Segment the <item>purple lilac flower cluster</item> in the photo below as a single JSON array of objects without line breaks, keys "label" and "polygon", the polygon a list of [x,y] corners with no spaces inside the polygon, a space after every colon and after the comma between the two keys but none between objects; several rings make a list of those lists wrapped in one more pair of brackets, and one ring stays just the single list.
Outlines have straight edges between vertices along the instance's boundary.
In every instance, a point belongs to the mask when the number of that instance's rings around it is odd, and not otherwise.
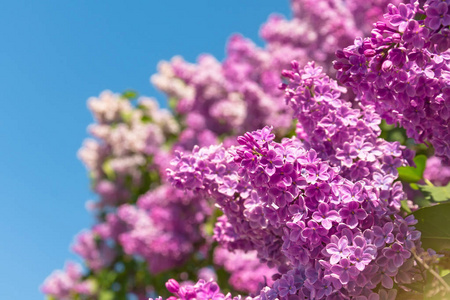
[{"label": "purple lilac flower cluster", "polygon": [[[169,178],[173,185],[180,189],[193,190],[196,194],[200,194],[213,199],[217,205],[225,214],[217,219],[213,238],[231,251],[239,249],[246,251],[256,250],[260,259],[270,262],[270,266],[282,264],[285,258],[279,251],[282,244],[281,233],[279,229],[273,228],[262,211],[262,207],[257,208],[259,201],[259,197],[249,181],[244,179],[239,173],[239,165],[235,160],[234,154],[221,146],[212,146],[203,148],[195,147],[192,153],[183,154],[179,152],[177,158],[172,162],[175,170],[168,170]],[[274,236],[273,232],[277,230],[278,234]]]},{"label": "purple lilac flower cluster", "polygon": [[[397,167],[407,164],[413,164],[412,159],[415,153],[396,142],[388,142],[378,137],[381,133],[379,126],[381,119],[375,111],[374,107],[369,105],[363,106],[362,109],[352,108],[351,103],[340,100],[341,93],[346,91],[323,73],[321,67],[316,67],[314,63],[308,63],[303,69],[299,69],[298,63],[294,61],[292,65],[292,70],[282,72],[291,82],[287,85],[282,83],[281,87],[286,91],[285,101],[294,109],[294,114],[298,120],[299,135],[308,145],[316,150],[321,158],[329,161],[334,165],[341,167],[340,174],[349,179],[355,181],[370,177],[381,187],[390,185],[398,175]],[[396,207],[399,208],[400,202],[394,201]],[[402,186],[397,184],[396,189],[401,190]]]},{"label": "purple lilac flower cluster", "polygon": [[94,284],[87,280],[82,280],[82,270],[81,266],[77,264],[72,262],[67,262],[64,271],[58,270],[53,272],[45,281],[41,287],[43,293],[61,300],[67,300],[72,299],[73,294],[78,294],[88,296],[93,294],[94,290]]},{"label": "purple lilac flower cluster", "polygon": [[[199,280],[196,284],[180,285],[177,281],[170,279],[166,284],[167,290],[175,295],[168,298],[168,300],[192,300],[199,299],[222,300],[265,300],[288,299],[292,300],[303,299],[316,299],[318,298],[311,297],[307,294],[296,295],[290,294],[286,297],[282,297],[278,298],[276,293],[270,293],[271,289],[268,287],[264,287],[261,292],[261,295],[255,297],[238,295],[233,297],[230,293],[225,294],[221,292],[219,287],[216,282],[212,281]],[[396,298],[397,294],[397,290],[390,290],[380,289],[378,294],[373,294],[369,297],[361,296],[354,299],[368,300],[366,299],[375,300],[379,299],[386,300],[392,300]],[[348,297],[344,298],[332,295],[326,299],[334,299],[338,300],[343,299],[349,299]],[[149,298],[149,300],[163,300],[162,296],[155,298]],[[293,285],[298,283],[297,281]]]},{"label": "purple lilac flower cluster", "polygon": [[[180,285],[175,279],[170,279],[166,284],[167,290],[171,293],[175,295],[168,298],[168,300],[174,300],[178,299],[183,300],[208,299],[215,300],[237,300],[244,299],[239,296],[233,298],[229,293],[225,295],[219,291],[220,289],[216,282],[212,281],[199,280],[197,283],[193,284],[185,285]],[[162,296],[157,298],[154,298],[154,300],[162,300]],[[253,298],[247,297],[246,299],[251,299]],[[153,300],[153,298],[148,299]]]},{"label": "purple lilac flower cluster", "polygon": [[274,286],[261,290],[261,299],[288,298],[289,294],[320,299],[331,297],[341,298],[362,296],[367,297],[386,292],[379,288],[393,289],[395,281],[397,287],[422,279],[410,253],[411,249],[421,250],[418,231],[414,228],[414,217],[403,218],[399,216],[400,200],[404,199],[401,182],[396,182],[396,165],[407,165],[413,156],[397,143],[390,143],[377,138],[379,118],[372,108],[356,109],[339,99],[341,88],[313,64],[308,64],[302,71],[294,61],[292,71],[283,73],[292,81],[285,87],[287,100],[292,106],[307,139],[301,141],[295,137],[276,143],[271,128],[267,127],[238,138],[240,146],[227,149],[216,146],[198,149],[191,155],[181,155],[173,162],[176,170],[169,170],[170,180],[177,186],[205,193],[214,198],[225,215],[216,225],[216,239],[232,249],[256,249],[261,260],[280,267]]},{"label": "purple lilac flower cluster", "polygon": [[[388,1],[384,0],[359,1],[329,0],[313,1],[309,0],[292,0],[291,5],[294,11],[294,19],[286,20],[279,16],[273,16],[261,27],[261,36],[267,43],[266,48],[259,48],[255,44],[239,35],[235,35],[229,40],[224,61],[220,62],[210,55],[202,55],[196,64],[187,63],[180,57],[173,58],[171,62],[164,62],[159,65],[159,73],[152,77],[153,84],[168,95],[175,103],[175,112],[182,117],[183,129],[177,144],[182,148],[190,150],[194,145],[205,146],[213,144],[227,136],[233,136],[224,141],[231,144],[237,135],[269,125],[273,126],[278,133],[285,133],[291,125],[290,119],[292,113],[280,100],[282,93],[276,88],[280,81],[280,72],[287,67],[292,60],[297,60],[303,63],[314,60],[330,69],[330,73],[334,71],[331,65],[336,49],[349,44],[356,36],[368,34],[371,28],[362,25],[377,18],[385,11]],[[401,0],[394,0],[397,5]]]},{"label": "purple lilac flower cluster", "polygon": [[335,49],[344,47],[353,41],[355,37],[367,34],[371,29],[370,24],[376,21],[386,10],[388,3],[398,4],[402,1],[373,0],[369,1],[339,0],[292,0],[291,4],[293,11],[295,17],[291,20],[287,20],[280,16],[276,15],[272,16],[261,28],[261,35],[268,43],[268,48],[275,47],[279,45],[288,45],[291,47],[301,49],[303,55],[298,58],[302,64],[312,60],[327,68],[328,73],[333,74],[332,63],[335,58]]},{"label": "purple lilac flower cluster", "polygon": [[450,98],[449,79],[450,69],[448,51],[450,44],[449,32],[450,16],[449,5],[448,1],[427,0],[422,8],[416,0],[408,4],[388,5],[388,13],[384,15],[384,21],[376,22],[371,38],[355,39],[355,44],[337,52],[337,60],[333,65],[338,71],[337,76],[340,82],[351,88],[357,95],[357,99],[364,105],[374,105],[376,110],[389,124],[398,123],[406,129],[407,135],[419,143],[429,142],[434,146],[436,155],[442,158],[445,163],[450,163]]}]

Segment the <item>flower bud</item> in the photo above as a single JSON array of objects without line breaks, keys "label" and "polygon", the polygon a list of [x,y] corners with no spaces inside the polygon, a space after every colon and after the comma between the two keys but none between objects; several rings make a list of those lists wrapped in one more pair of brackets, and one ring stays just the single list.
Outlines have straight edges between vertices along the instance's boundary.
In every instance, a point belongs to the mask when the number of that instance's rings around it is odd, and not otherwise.
[{"label": "flower bud", "polygon": [[364,55],[367,57],[372,57],[376,55],[376,51],[372,49],[367,49],[364,51]]},{"label": "flower bud", "polygon": [[173,279],[169,279],[166,283],[165,285],[167,289],[170,293],[174,293],[174,294],[178,292],[180,287],[178,282],[177,281]]},{"label": "flower bud", "polygon": [[388,60],[387,60],[383,62],[382,66],[382,70],[385,72],[390,72],[392,70],[393,66],[392,61]]}]

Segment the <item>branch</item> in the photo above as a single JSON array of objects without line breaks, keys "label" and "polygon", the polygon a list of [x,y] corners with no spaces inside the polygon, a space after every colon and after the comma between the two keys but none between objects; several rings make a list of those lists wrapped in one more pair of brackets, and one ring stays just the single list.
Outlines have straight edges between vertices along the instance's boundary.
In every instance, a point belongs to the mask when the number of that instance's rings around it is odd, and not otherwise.
[{"label": "branch", "polygon": [[445,289],[446,291],[450,293],[450,287],[441,276],[423,261],[417,254],[415,250],[415,248],[414,248],[410,250],[417,262],[418,262],[428,271],[440,282]]}]

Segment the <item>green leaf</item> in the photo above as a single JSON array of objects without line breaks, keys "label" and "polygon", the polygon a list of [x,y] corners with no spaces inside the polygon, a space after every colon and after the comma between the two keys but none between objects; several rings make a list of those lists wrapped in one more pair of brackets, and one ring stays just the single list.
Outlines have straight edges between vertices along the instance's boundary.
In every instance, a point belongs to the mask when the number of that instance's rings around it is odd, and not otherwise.
[{"label": "green leaf", "polygon": [[421,232],[421,238],[423,249],[431,248],[437,251],[446,249],[450,249],[450,203],[444,203],[436,205],[422,208],[412,213],[419,222],[414,226]]},{"label": "green leaf", "polygon": [[114,170],[111,165],[110,162],[110,160],[107,160],[103,163],[102,168],[103,172],[104,172],[108,179],[113,180],[115,179],[115,174]]},{"label": "green leaf", "polygon": [[450,199],[450,183],[446,185],[448,186],[436,186],[422,185],[418,185],[419,189],[426,195],[426,199],[430,201],[438,202],[449,201]]},{"label": "green leaf", "polygon": [[170,97],[168,100],[168,104],[170,109],[175,110],[176,107],[178,103],[178,99],[174,97]]},{"label": "green leaf", "polygon": [[396,130],[395,130],[391,132],[389,136],[389,140],[393,141],[397,141],[401,143],[399,144],[404,144],[405,142],[405,137],[402,131]]},{"label": "green leaf", "polygon": [[423,20],[427,19],[426,18],[426,15],[425,14],[417,13],[416,13],[414,17],[414,19],[418,21]]},{"label": "green leaf", "polygon": [[132,116],[132,112],[126,112],[122,111],[120,114],[122,119],[125,123],[130,123]]},{"label": "green leaf", "polygon": [[411,211],[407,203],[407,200],[402,200],[401,203],[401,208],[409,214],[411,213]]},{"label": "green leaf", "polygon": [[117,278],[117,273],[111,270],[103,269],[97,275],[98,284],[99,288],[103,291],[107,291],[116,280]]},{"label": "green leaf", "polygon": [[135,91],[130,89],[125,91],[121,94],[122,98],[129,99],[127,100],[132,100],[138,97],[138,93]]},{"label": "green leaf", "polygon": [[414,158],[414,161],[417,167],[409,167],[411,166],[405,167],[401,167],[397,168],[399,175],[400,180],[408,182],[413,183],[417,182],[423,178],[423,173],[425,169],[427,158],[425,155],[419,155]]},{"label": "green leaf", "polygon": [[152,118],[150,116],[144,115],[143,117],[142,115],[141,121],[144,123],[150,123],[152,122]]},{"label": "green leaf", "polygon": [[102,290],[101,292],[100,290],[99,296],[99,300],[113,300],[114,298],[114,292],[112,291],[106,290]]},{"label": "green leaf", "polygon": [[410,183],[410,187],[414,190],[419,190],[419,188],[417,184],[415,183]]},{"label": "green leaf", "polygon": [[421,154],[422,155],[417,155],[414,159],[414,161],[416,165],[416,167],[419,173],[421,178],[423,178],[423,174],[426,167],[427,158],[425,155]]}]

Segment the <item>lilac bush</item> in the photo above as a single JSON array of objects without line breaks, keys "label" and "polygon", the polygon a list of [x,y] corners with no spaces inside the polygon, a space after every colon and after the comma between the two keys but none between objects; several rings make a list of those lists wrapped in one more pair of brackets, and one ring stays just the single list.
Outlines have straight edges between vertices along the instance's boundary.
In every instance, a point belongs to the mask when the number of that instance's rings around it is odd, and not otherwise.
[{"label": "lilac bush", "polygon": [[[95,225],[77,236],[71,249],[83,259],[85,269],[68,263],[66,270],[53,273],[40,288],[51,299],[271,299],[388,299],[439,296],[450,292],[445,276],[450,269],[448,262],[450,246],[431,243],[434,236],[448,236],[446,218],[423,217],[424,205],[446,212],[448,169],[450,143],[448,109],[448,32],[450,24],[448,1],[396,1],[292,0],[293,20],[274,15],[261,27],[261,35],[267,43],[262,49],[238,34],[230,39],[224,61],[220,62],[210,55],[202,55],[196,64],[187,63],[180,56],[161,64],[151,81],[168,96],[172,111],[160,109],[155,100],[127,92],[121,95],[107,91],[87,101],[96,122],[88,128],[93,137],[85,142],[78,154],[88,168],[98,200],[87,205],[97,218]],[[408,137],[427,146],[416,145],[410,140],[395,141],[381,138],[385,123],[403,126]],[[422,202],[412,203],[411,188]],[[433,157],[416,155],[412,149],[417,150]],[[424,224],[433,223],[431,232]]]}]

